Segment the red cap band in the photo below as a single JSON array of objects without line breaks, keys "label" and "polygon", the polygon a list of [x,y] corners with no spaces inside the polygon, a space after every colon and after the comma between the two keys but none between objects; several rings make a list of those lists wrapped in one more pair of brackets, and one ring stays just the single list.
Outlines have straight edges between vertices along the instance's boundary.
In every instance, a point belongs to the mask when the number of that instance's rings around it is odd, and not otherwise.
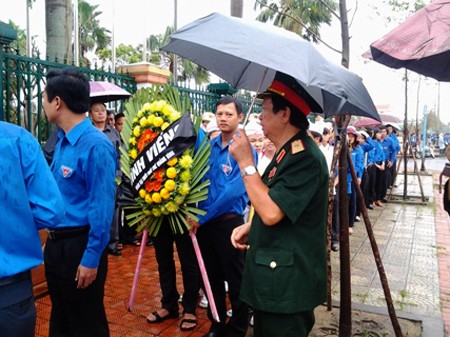
[{"label": "red cap band", "polygon": [[295,91],[283,83],[277,80],[274,80],[270,87],[266,90],[277,94],[284,98],[296,107],[306,116],[312,111],[309,106],[303,98]]}]

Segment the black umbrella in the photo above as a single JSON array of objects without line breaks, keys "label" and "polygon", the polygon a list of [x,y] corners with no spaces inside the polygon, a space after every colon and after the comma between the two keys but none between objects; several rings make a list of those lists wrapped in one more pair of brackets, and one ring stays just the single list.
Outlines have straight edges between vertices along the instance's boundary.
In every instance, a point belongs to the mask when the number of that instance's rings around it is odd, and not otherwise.
[{"label": "black umbrella", "polygon": [[365,116],[379,120],[379,116],[371,98],[360,77],[342,67],[329,62],[315,49],[313,45],[296,34],[274,26],[255,21],[249,21],[214,13],[197,20],[176,31],[170,38],[170,42],[161,49],[170,52],[192,61],[216,74],[236,88],[247,89],[260,92],[271,84],[277,71],[291,76],[297,80],[315,102],[309,102],[313,112],[322,112],[327,116],[342,114]]}]

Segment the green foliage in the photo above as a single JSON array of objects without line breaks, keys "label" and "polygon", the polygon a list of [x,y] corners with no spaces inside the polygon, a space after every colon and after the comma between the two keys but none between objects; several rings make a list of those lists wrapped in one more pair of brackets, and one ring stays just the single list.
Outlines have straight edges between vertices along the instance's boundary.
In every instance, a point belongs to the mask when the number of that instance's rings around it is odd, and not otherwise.
[{"label": "green foliage", "polygon": [[272,0],[256,0],[254,8],[261,10],[256,19],[263,22],[272,21],[275,26],[282,27],[297,34],[310,41],[318,42],[320,35],[319,28],[324,23],[330,25],[332,18],[332,11],[337,10],[337,3],[332,0],[325,0],[321,1],[313,0],[286,0],[282,1]]},{"label": "green foliage", "polygon": [[[209,180],[203,181],[202,179],[209,169],[208,162],[210,151],[209,140],[205,137],[194,155],[193,149],[188,150],[193,158],[193,165],[191,169],[190,192],[187,196],[184,203],[180,205],[178,213],[170,213],[167,218],[174,233],[183,233],[185,229],[189,229],[190,225],[187,221],[186,216],[198,222],[198,215],[205,215],[204,211],[194,206],[197,202],[207,199]],[[160,100],[164,100],[171,104],[177,111],[184,112],[189,111],[191,107],[189,99],[186,97],[182,98],[179,92],[176,88],[169,85],[154,85],[152,86],[138,90],[125,104],[125,108],[124,112],[126,119],[122,132],[123,139],[127,144],[132,134],[132,128],[133,122],[144,103]],[[155,217],[152,215],[144,212],[140,205],[128,207],[136,211],[126,217],[130,226],[137,226],[137,230],[141,231],[146,228],[150,235],[156,236],[163,221],[163,217]],[[130,172],[131,160],[126,150],[121,147],[121,156],[120,163],[123,173],[130,178]],[[195,119],[194,124],[195,128],[198,134],[200,126],[200,119]],[[135,199],[139,202],[139,198]]]}]

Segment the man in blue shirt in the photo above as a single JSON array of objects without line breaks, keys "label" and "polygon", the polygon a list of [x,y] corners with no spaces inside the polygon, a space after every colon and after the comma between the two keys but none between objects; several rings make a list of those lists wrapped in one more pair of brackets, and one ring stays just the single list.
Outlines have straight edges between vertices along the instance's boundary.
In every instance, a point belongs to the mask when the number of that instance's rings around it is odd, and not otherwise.
[{"label": "man in blue shirt", "polygon": [[64,215],[64,204],[57,186],[43,155],[39,144],[35,138],[23,128],[0,121],[0,173],[2,177],[0,181],[0,191],[2,191],[2,200],[0,204],[0,211],[2,215],[0,222],[2,233],[0,237],[0,304],[0,333],[2,337],[33,337],[35,333],[36,312],[34,303],[31,276],[30,270],[42,263],[42,248],[38,230],[47,227],[53,227],[59,223]]},{"label": "man in blue shirt", "polygon": [[[206,178],[210,180],[210,184],[207,199],[199,204],[199,207],[207,212],[206,216],[199,217],[199,224],[191,221],[191,225],[197,230],[197,237],[203,256],[219,317],[220,323],[213,321],[209,308],[208,315],[212,323],[209,332],[203,337],[221,337],[225,336],[244,337],[248,326],[248,306],[238,298],[241,284],[244,261],[244,252],[236,250],[232,245],[230,239],[232,231],[238,226],[244,223],[243,214],[249,200],[241,177],[239,167],[236,161],[229,152],[230,141],[236,132],[243,117],[241,103],[235,98],[227,96],[219,100],[216,105],[216,120],[221,132],[219,136],[211,140],[211,153],[209,161],[210,168]],[[232,309],[232,315],[227,324],[225,281],[228,281],[228,293]],[[257,154],[253,148],[254,163],[257,163]]]},{"label": "man in blue shirt", "polygon": [[392,157],[393,161],[391,163],[390,167],[388,168],[390,172],[389,176],[388,187],[392,187],[394,183],[396,176],[396,159],[397,155],[400,151],[400,146],[398,138],[396,134],[397,126],[392,125],[395,123],[391,123],[393,124],[386,124],[386,128],[388,137],[390,138],[393,144],[393,152]]},{"label": "man in blue shirt", "polygon": [[381,143],[385,156],[385,169],[383,173],[382,180],[382,187],[381,202],[387,202],[386,196],[389,186],[391,179],[391,169],[395,160],[397,152],[396,151],[395,145],[392,139],[388,135],[387,131],[386,126],[382,126],[379,128],[381,135]]},{"label": "man in blue shirt", "polygon": [[83,74],[73,69],[51,69],[47,75],[47,84],[43,93],[43,106],[49,121],[58,125],[60,129],[51,169],[61,192],[66,208],[66,215],[56,229],[50,231],[44,253],[46,275],[52,306],[49,337],[62,336],[109,337],[109,331],[103,302],[107,265],[107,257],[105,248],[109,241],[109,233],[115,204],[115,177],[117,160],[115,150],[108,138],[85,117],[89,108],[90,98],[89,82]]}]

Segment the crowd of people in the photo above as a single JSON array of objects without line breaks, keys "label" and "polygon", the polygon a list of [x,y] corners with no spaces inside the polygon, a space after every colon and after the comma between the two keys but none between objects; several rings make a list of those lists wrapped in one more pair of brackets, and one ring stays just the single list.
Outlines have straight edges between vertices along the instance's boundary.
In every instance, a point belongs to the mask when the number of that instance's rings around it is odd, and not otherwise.
[{"label": "crowd of people", "polygon": [[[206,212],[198,221],[188,220],[200,246],[220,321],[216,321],[207,300],[189,233],[176,234],[165,224],[153,240],[162,294],[161,305],[146,316],[148,324],[158,324],[170,318],[180,317],[179,302],[182,307],[180,331],[194,330],[197,326],[196,306],[207,307],[211,325],[204,337],[245,337],[249,324],[254,326],[254,336],[307,336],[314,325],[314,308],[326,300],[326,227],[329,175],[337,172],[332,163],[335,135],[334,123],[321,120],[309,123],[310,97],[294,79],[278,73],[272,84],[259,97],[263,102],[261,114],[251,114],[245,125],[241,101],[226,95],[216,103],[215,111],[203,114],[198,140],[209,137],[211,148],[208,173],[204,178],[210,181],[207,199],[197,205]],[[119,169],[120,148],[126,145],[120,134],[126,117],[107,110],[104,103],[90,101],[88,80],[82,73],[67,69],[51,69],[47,75],[47,84],[43,92],[43,106],[49,121],[58,125],[45,147],[46,162],[38,144],[31,135],[17,127],[0,123],[2,156],[0,166],[11,178],[2,184],[7,199],[0,208],[14,226],[10,225],[0,240],[7,261],[16,261],[0,265],[0,330],[5,337],[34,337],[35,315],[30,270],[43,260],[52,305],[49,337],[78,336],[109,337],[109,329],[103,301],[105,281],[107,277],[107,253],[120,256],[123,243],[139,244],[135,231],[124,224],[122,199],[129,183]],[[392,124],[359,131],[351,126],[347,128],[349,150],[357,175],[356,182],[348,172],[350,234],[361,211],[357,205],[355,185],[362,187],[366,208],[383,207],[389,187],[394,183],[399,145]],[[335,196],[331,250],[339,250],[338,200]],[[180,260],[184,291],[177,289],[174,244]],[[42,256],[37,231],[47,227],[48,239]],[[26,240],[28,249],[18,254],[13,245]],[[334,179],[335,193],[340,179]]]}]

